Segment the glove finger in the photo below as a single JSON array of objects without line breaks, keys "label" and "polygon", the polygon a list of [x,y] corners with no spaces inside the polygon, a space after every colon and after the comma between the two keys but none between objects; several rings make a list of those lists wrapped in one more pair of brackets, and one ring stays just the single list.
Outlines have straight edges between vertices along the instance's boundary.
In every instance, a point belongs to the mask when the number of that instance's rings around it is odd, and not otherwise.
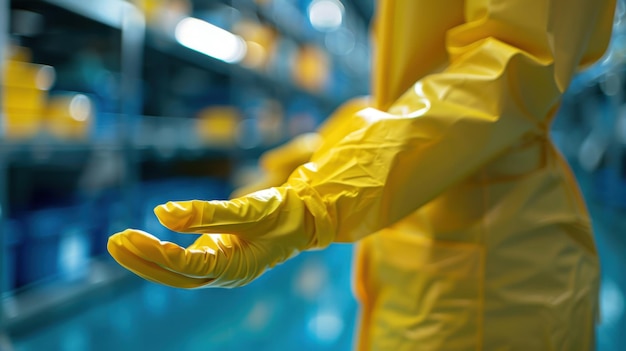
[{"label": "glove finger", "polygon": [[151,262],[144,260],[122,247],[119,247],[109,251],[118,263],[130,271],[142,278],[152,282],[177,288],[192,289],[203,287],[211,283],[212,279],[200,279],[188,277],[171,272]]},{"label": "glove finger", "polygon": [[140,251],[128,240],[126,235],[127,231],[113,235],[109,240],[107,247],[109,252],[112,256],[119,264],[141,277],[150,281],[174,287],[191,289],[202,287],[210,283],[214,279],[208,278],[204,278],[200,279],[183,275],[164,268],[156,263],[144,258]]},{"label": "glove finger", "polygon": [[[185,249],[173,243],[160,241],[152,236],[141,235],[143,233],[131,232],[125,235],[129,243],[138,248],[144,258],[162,267],[175,273],[194,278],[205,278],[214,279],[220,277],[233,260],[238,260],[239,256],[236,253],[240,251],[239,243],[235,237],[232,241],[230,236],[215,234],[208,234],[209,240],[203,240],[202,246],[195,246],[194,249]],[[212,245],[206,242],[206,241],[213,241]]]},{"label": "glove finger", "polygon": [[208,235],[208,240],[204,240],[192,249],[186,249],[174,243],[162,241],[147,233],[135,230],[126,230],[122,234],[125,241],[124,246],[134,252],[134,254],[165,269],[178,274],[193,278],[212,279],[217,277],[225,270],[232,252],[236,251],[238,244],[226,236],[215,234]]},{"label": "glove finger", "polygon": [[204,250],[209,249],[214,251],[220,249],[216,242],[216,240],[212,237],[219,234],[203,234],[198,236],[194,243],[187,247],[187,249],[192,250]]},{"label": "glove finger", "polygon": [[[246,196],[228,201],[204,201],[196,200],[177,202],[170,202],[156,207],[154,211],[162,225],[174,231],[190,233],[219,233],[234,234],[247,239],[253,238],[261,233],[267,232],[277,225],[274,214],[278,211],[285,199],[276,187],[262,190]],[[303,210],[294,208],[294,210]]]}]

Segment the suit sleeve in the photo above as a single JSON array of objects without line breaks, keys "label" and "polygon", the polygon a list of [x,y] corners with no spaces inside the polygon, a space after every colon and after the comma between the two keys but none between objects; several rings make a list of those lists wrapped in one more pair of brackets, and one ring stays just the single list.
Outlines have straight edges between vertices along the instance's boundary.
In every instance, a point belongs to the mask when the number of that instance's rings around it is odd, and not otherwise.
[{"label": "suit sleeve", "polygon": [[611,0],[468,0],[464,3],[466,23],[449,30],[447,40],[450,65],[443,72],[424,76],[384,111],[371,108],[359,111],[357,127],[347,128],[345,137],[328,152],[315,154],[311,162],[297,169],[287,182],[301,193],[318,227],[325,231],[314,230],[319,242],[337,241],[346,242],[354,241],[394,223],[414,211],[468,176],[529,134],[547,134],[550,122],[573,75],[580,66],[597,60],[607,47],[611,32],[615,2]]}]

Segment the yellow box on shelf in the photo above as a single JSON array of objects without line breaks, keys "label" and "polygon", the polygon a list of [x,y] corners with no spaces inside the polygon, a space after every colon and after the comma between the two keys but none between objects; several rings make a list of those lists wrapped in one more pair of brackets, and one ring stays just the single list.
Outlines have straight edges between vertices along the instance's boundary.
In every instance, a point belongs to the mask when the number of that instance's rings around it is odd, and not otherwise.
[{"label": "yellow box on shelf", "polygon": [[244,66],[257,69],[264,69],[275,53],[276,42],[278,35],[275,29],[267,25],[261,24],[258,20],[245,19],[235,23],[233,30],[234,33],[243,37],[246,42],[247,49],[246,54],[242,62]]},{"label": "yellow box on shelf", "polygon": [[5,110],[3,115],[4,119],[2,122],[4,136],[8,139],[24,139],[33,137],[39,133],[42,129],[42,114],[41,110],[28,110],[13,109],[9,110]]},{"label": "yellow box on shelf", "polygon": [[235,140],[236,131],[240,120],[240,113],[235,107],[229,106],[213,106],[204,109],[197,115],[197,130],[199,138],[204,144],[217,145],[232,145]]},{"label": "yellow box on shelf", "polygon": [[17,87],[33,89],[44,91],[49,90],[55,79],[55,72],[54,68],[50,66],[14,60],[6,60],[3,73],[3,85]]},{"label": "yellow box on shelf", "polygon": [[26,49],[12,50],[11,60],[5,61],[3,68],[2,92],[3,134],[10,139],[16,139],[32,137],[42,129],[43,114],[46,104],[48,92],[55,79],[55,70],[50,66],[31,63],[17,60],[28,59],[30,55]]},{"label": "yellow box on shelf", "polygon": [[318,47],[313,45],[302,45],[296,55],[292,71],[293,80],[298,85],[310,91],[315,92],[322,91],[327,84],[330,77],[330,60],[327,53],[322,50]]},{"label": "yellow box on shelf", "polygon": [[69,93],[50,97],[44,113],[46,130],[52,135],[60,139],[71,140],[80,140],[88,138],[91,126],[94,119],[94,105],[89,97],[83,94],[77,93]]},{"label": "yellow box on shelf", "polygon": [[41,112],[45,106],[47,97],[47,91],[39,90],[36,89],[4,85],[2,88],[2,100],[5,113],[6,112],[17,110],[26,110],[34,112]]},{"label": "yellow box on shelf", "polygon": [[147,22],[151,27],[156,28],[165,29],[163,30],[173,29],[178,21],[183,18],[188,17],[192,11],[192,2],[188,0],[131,0],[144,14]]}]

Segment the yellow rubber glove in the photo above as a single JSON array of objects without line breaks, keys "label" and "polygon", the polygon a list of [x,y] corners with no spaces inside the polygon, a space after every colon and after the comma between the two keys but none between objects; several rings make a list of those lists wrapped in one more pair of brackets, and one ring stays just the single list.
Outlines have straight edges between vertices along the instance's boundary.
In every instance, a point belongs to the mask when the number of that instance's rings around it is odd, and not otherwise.
[{"label": "yellow rubber glove", "polygon": [[[185,249],[173,243],[162,242],[150,234],[136,230],[127,230],[110,238],[108,250],[118,262],[143,278],[160,283],[185,288],[194,288],[208,285],[225,287],[242,285],[252,280],[267,268],[283,261],[306,246],[301,240],[300,236],[288,239],[277,233],[264,239],[224,234],[203,234],[190,246]],[[360,97],[349,101],[336,110],[319,129],[318,133],[310,133],[299,136],[282,146],[266,153],[260,158],[260,165],[266,172],[265,177],[257,183],[236,190],[233,196],[238,197],[266,188],[283,184],[291,173],[299,166],[308,161],[313,153],[320,148],[328,148],[341,137],[342,126],[349,123],[355,112],[364,108],[370,103],[368,97]],[[183,232],[203,233],[203,229],[196,228],[196,220],[179,223],[178,218],[169,216],[169,212],[201,212],[205,204],[200,201],[171,203],[157,208],[155,212],[163,224],[170,229]],[[289,240],[292,249],[278,253],[271,249],[271,242],[277,239],[285,242]],[[248,245],[245,240],[254,240],[254,245]],[[259,210],[263,207],[264,198],[258,205]],[[262,231],[271,232],[271,228],[267,228]],[[229,264],[226,268],[227,262],[237,262]]]},{"label": "yellow rubber glove", "polygon": [[[162,224],[172,230],[188,233],[203,233],[210,232],[233,233],[238,235],[219,234],[203,235],[187,249],[172,243],[160,241],[152,235],[141,231],[129,229],[113,236],[109,239],[108,250],[119,263],[143,278],[159,283],[184,288],[196,288],[204,286],[234,287],[247,284],[267,269],[287,259],[302,250],[318,244],[309,242],[313,234],[301,232],[307,229],[297,224],[305,222],[302,216],[305,212],[304,205],[293,192],[285,193],[273,189],[230,201],[200,201],[172,202],[156,207],[155,212]],[[272,216],[276,222],[287,220],[296,226],[283,225],[273,229]],[[266,218],[262,223],[255,223],[254,218]],[[252,219],[246,223],[241,220],[246,217]],[[267,206],[268,202],[276,206]]]}]

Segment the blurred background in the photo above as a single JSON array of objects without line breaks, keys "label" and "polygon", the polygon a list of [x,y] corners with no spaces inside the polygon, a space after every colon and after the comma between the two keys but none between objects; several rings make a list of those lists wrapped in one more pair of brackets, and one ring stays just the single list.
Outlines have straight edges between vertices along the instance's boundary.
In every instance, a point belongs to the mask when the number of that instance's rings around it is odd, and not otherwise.
[{"label": "blurred background", "polygon": [[[259,177],[258,155],[296,135],[314,130],[336,107],[349,98],[369,93],[370,51],[369,28],[374,8],[372,0],[0,0],[0,230],[0,351],[9,350],[292,350],[350,350],[353,344],[357,307],[351,288],[351,245],[332,245],[328,250],[305,253],[268,273],[249,286],[239,289],[176,290],[143,281],[118,266],[106,252],[107,236],[128,227],[140,228],[185,246],[195,238],[173,233],[160,226],[152,212],[154,206],[169,200],[225,199],[233,189]],[[578,75],[566,95],[552,134],[577,175],[593,217],[603,269],[601,301],[602,319],[598,329],[598,350],[626,350],[625,288],[626,248],[626,103],[624,96],[626,48],[624,2],[619,4],[612,47],[602,61]]]}]

